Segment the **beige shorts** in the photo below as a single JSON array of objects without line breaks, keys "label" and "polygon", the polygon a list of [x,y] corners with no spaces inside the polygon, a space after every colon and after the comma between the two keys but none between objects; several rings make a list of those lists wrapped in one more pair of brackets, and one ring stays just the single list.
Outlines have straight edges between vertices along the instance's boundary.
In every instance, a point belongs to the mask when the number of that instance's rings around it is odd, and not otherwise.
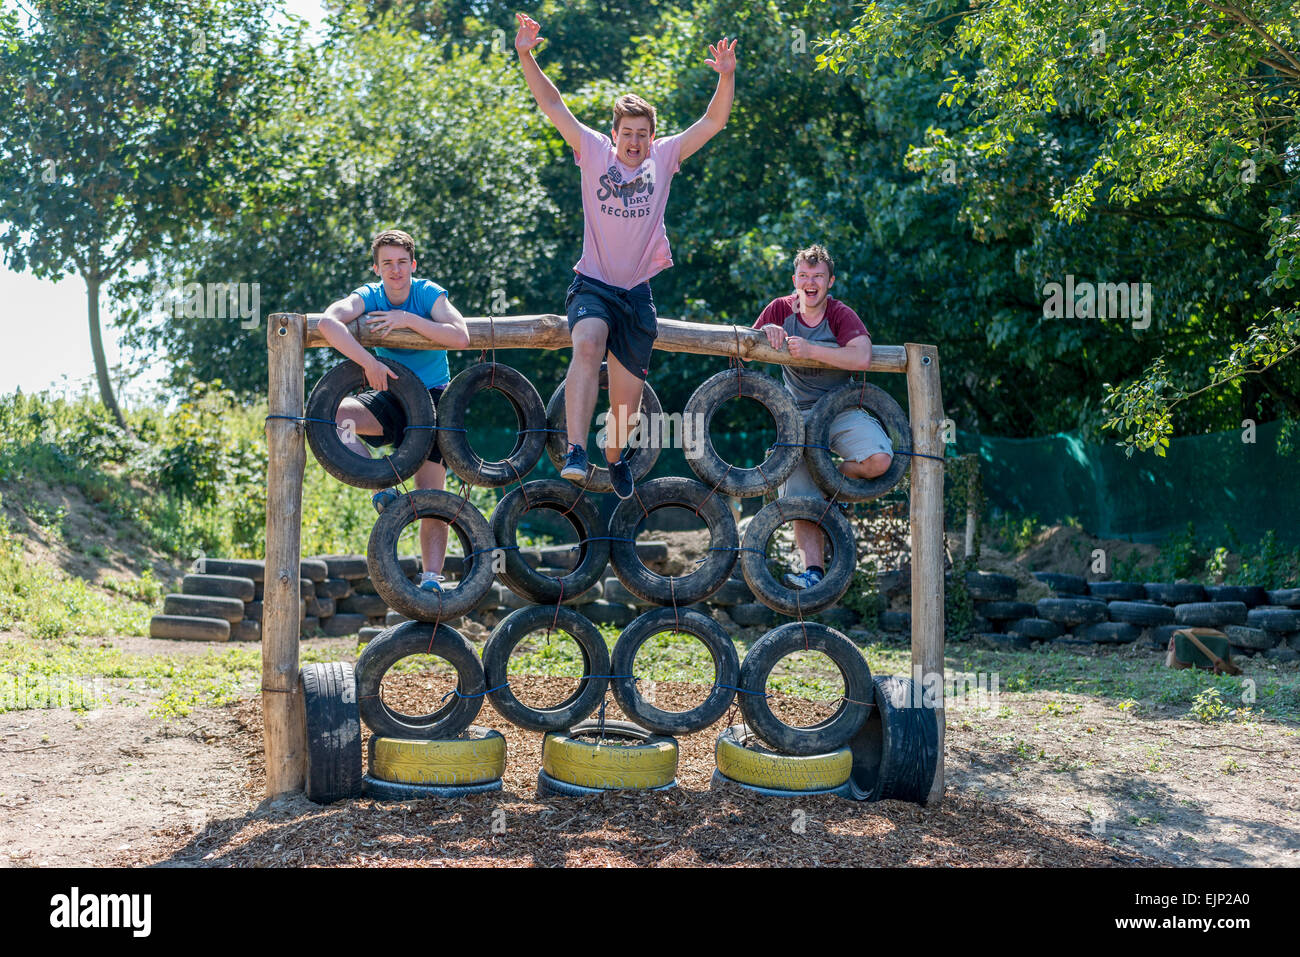
[{"label": "beige shorts", "polygon": [[[893,456],[892,444],[886,432],[877,420],[862,409],[852,408],[839,413],[831,422],[829,447],[846,461],[862,461],[879,452]],[[803,459],[780,490],[781,497],[804,496],[824,497],[809,473]],[[810,445],[820,441],[820,437],[806,436],[805,442]],[[808,410],[803,413],[805,426],[812,411]]]}]

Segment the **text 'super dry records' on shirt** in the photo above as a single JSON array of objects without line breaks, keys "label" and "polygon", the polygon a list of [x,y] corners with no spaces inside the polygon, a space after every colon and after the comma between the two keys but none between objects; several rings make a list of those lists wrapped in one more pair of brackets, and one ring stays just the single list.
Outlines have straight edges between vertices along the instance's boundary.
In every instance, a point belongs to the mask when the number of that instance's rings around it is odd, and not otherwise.
[{"label": "text 'super dry records' on shirt", "polygon": [[581,125],[581,149],[575,152],[575,161],[581,171],[581,191],[584,214],[583,254],[574,271],[624,289],[632,289],[673,264],[664,222],[664,216],[672,178],[680,168],[681,134],[654,140],[648,158],[633,170],[620,163],[609,137]]}]

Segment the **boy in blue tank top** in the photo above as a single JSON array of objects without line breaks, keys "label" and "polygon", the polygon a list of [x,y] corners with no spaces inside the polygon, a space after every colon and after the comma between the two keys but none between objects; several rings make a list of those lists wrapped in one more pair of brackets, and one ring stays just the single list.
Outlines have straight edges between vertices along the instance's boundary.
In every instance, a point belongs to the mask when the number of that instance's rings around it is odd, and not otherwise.
[{"label": "boy in blue tank top", "polygon": [[[387,357],[410,368],[429,390],[436,414],[438,400],[450,380],[446,349],[466,349],[470,342],[464,318],[450,302],[445,288],[429,280],[412,278],[416,265],[413,238],[401,230],[385,230],[372,240],[372,269],[382,281],[360,286],[346,298],[329,305],[318,327],[322,335],[335,349],[361,366],[371,390],[343,399],[335,415],[342,441],[352,452],[369,458],[367,447],[400,444],[407,423],[400,405],[389,395],[387,383],[396,374],[380,360]],[[439,590],[448,534],[448,524],[434,519],[421,519],[422,589]],[[395,329],[411,329],[440,347],[436,349],[401,349],[377,347],[373,356],[351,335],[345,324],[365,314],[368,328],[383,335]],[[445,489],[446,468],[435,442],[428,459],[413,476],[416,489]],[[373,496],[378,511],[397,497],[394,489],[386,489]]]}]

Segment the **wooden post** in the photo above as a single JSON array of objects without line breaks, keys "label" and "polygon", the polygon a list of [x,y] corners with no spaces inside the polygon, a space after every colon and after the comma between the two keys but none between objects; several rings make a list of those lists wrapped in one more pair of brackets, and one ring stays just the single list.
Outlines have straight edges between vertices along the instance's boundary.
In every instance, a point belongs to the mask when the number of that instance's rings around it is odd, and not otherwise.
[{"label": "wooden post", "polygon": [[[262,701],[267,795],[272,798],[305,787],[305,727],[298,685],[300,622],[300,564],[302,487],[305,465],[304,423],[287,418],[267,418],[266,431],[269,458],[266,515],[266,549],[262,637]],[[305,319],[298,314],[273,314],[268,323],[269,415],[301,417],[304,409]]]},{"label": "wooden post", "polygon": [[964,554],[966,558],[979,558],[978,518],[982,497],[982,480],[979,455],[974,453],[968,455],[966,516]]},{"label": "wooden post", "polygon": [[911,463],[910,520],[912,540],[912,650],[913,680],[921,683],[920,693],[925,704],[934,703],[938,711],[939,733],[938,763],[928,802],[934,804],[941,800],[944,787],[944,758],[945,718],[943,694],[944,682],[944,516],[943,512],[944,450],[941,433],[943,417],[937,347],[907,342],[907,379],[913,451],[920,453]]}]

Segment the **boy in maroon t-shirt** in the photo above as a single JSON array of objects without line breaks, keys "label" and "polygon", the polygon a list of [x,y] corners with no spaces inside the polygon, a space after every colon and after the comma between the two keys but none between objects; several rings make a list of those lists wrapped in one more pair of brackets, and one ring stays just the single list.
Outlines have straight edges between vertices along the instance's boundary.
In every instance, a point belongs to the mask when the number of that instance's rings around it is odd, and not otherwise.
[{"label": "boy in maroon t-shirt", "polygon": [[[773,300],[763,311],[753,327],[762,329],[773,348],[787,347],[791,357],[819,359],[835,368],[798,368],[782,365],[783,380],[807,420],[812,408],[824,394],[850,380],[854,371],[867,369],[871,361],[871,339],[863,323],[852,309],[828,295],[834,282],[833,261],[824,247],[817,244],[795,254],[794,294]],[[887,471],[892,461],[892,444],[880,424],[862,408],[847,409],[832,420],[828,446],[844,459],[838,470],[850,478],[875,478]],[[787,585],[807,589],[823,578],[824,537],[816,523],[798,520],[793,523],[796,543],[804,559],[805,572],[785,575]],[[781,496],[822,496],[802,460],[780,491]]]}]

